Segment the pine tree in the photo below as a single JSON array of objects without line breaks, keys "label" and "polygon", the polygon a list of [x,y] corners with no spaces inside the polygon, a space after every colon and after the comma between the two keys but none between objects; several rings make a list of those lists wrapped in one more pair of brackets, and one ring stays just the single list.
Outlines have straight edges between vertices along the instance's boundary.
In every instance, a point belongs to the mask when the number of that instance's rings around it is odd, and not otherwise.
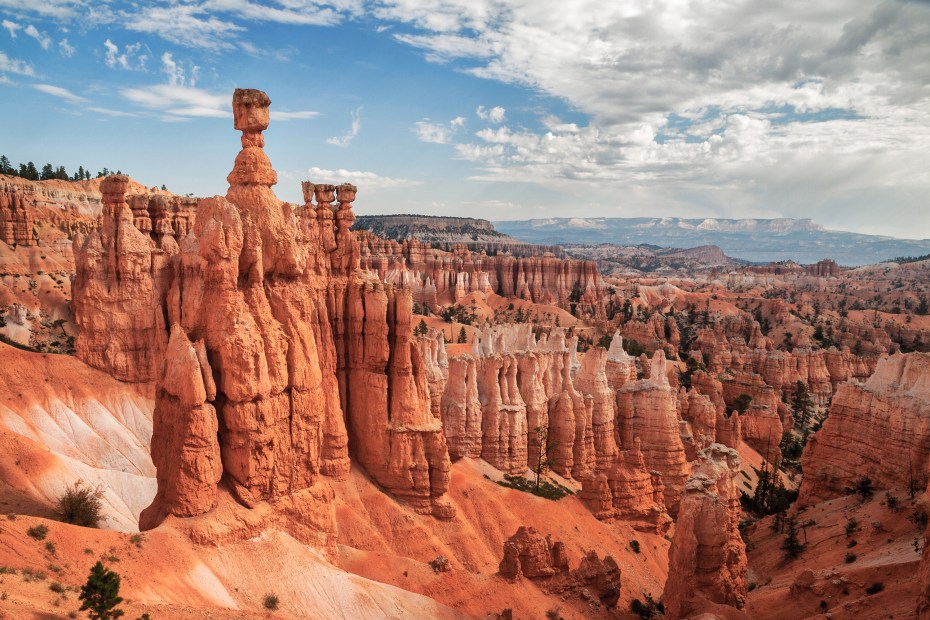
[{"label": "pine tree", "polygon": [[0,155],[0,174],[4,174],[9,175],[15,174],[15,171],[12,166],[8,158],[4,155]]},{"label": "pine tree", "polygon": [[467,343],[467,334],[465,330],[464,325],[460,330],[457,341],[457,343]]},{"label": "pine tree", "polygon": [[798,535],[795,515],[784,519],[784,524],[786,529],[785,538],[781,547],[789,558],[794,558],[798,556],[802,550],[804,546],[800,541]]},{"label": "pine tree", "polygon": [[50,163],[46,163],[43,167],[41,173],[40,180],[48,180],[54,178],[55,171]]},{"label": "pine tree", "polygon": [[82,602],[81,611],[88,610],[90,620],[110,620],[123,616],[124,612],[116,607],[124,600],[119,595],[120,577],[116,572],[106,569],[99,560],[92,568],[86,584],[82,586],[79,598]]},{"label": "pine tree", "polygon": [[791,403],[793,413],[799,428],[806,434],[811,415],[813,411],[813,402],[810,393],[803,381],[797,380],[796,387]]}]

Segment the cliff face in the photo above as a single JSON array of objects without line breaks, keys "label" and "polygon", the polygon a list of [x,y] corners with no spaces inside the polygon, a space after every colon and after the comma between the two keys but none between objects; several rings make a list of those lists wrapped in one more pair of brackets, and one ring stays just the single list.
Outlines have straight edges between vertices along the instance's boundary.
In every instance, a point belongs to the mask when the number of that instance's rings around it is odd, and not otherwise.
[{"label": "cliff face", "polygon": [[595,262],[558,258],[548,253],[543,256],[516,257],[510,254],[489,255],[470,251],[460,244],[451,253],[433,248],[414,239],[400,244],[365,234],[361,239],[361,268],[374,272],[381,280],[392,283],[402,283],[412,287],[415,301],[435,309],[440,304],[451,304],[474,291],[489,292],[512,298],[520,298],[541,304],[548,304],[600,318],[604,317],[603,292],[605,287]]},{"label": "cliff face", "polygon": [[133,215],[125,199],[130,179],[124,176],[114,175],[101,182],[103,204],[99,231],[76,235],[73,244],[76,273],[72,288],[74,302],[75,322],[79,329],[75,347],[77,356],[91,366],[105,371],[120,380],[134,382],[149,382],[157,379],[168,338],[163,301],[167,296],[168,280],[171,271],[170,262],[180,251],[173,237],[163,235],[156,240],[138,230],[133,224]]},{"label": "cliff face", "polygon": [[802,457],[802,465],[805,473],[800,492],[801,503],[810,503],[842,494],[858,479],[864,476],[870,477],[876,488],[907,489],[910,484],[925,485],[930,451],[930,354],[923,353],[894,354],[879,361],[875,373],[864,383],[851,381],[840,386],[833,400],[829,415],[822,428],[811,437]]},{"label": "cliff face", "polygon": [[27,207],[29,196],[12,183],[6,183],[0,186],[0,240],[10,245],[14,244],[28,246],[37,245],[38,236],[34,229],[33,215],[32,210]]},{"label": "cliff face", "polygon": [[745,604],[747,563],[745,549],[738,527],[741,512],[736,478],[740,465],[739,456],[735,451],[718,444],[714,444],[699,453],[693,474],[688,480],[681,498],[680,510],[669,554],[669,574],[663,594],[667,617],[673,619],[690,617],[694,612],[709,611],[710,603],[740,608]]},{"label": "cliff face", "polygon": [[76,353],[85,361],[127,381],[158,381],[152,448],[158,472],[158,494],[141,519],[143,527],[153,527],[168,515],[193,516],[214,507],[221,477],[238,502],[250,508],[260,501],[272,502],[301,539],[328,547],[334,542],[333,492],[320,476],[342,477],[348,473],[350,448],[376,482],[420,511],[448,517],[453,514],[443,497],[449,481],[449,459],[440,421],[432,415],[425,363],[410,337],[411,301],[410,290],[387,285],[358,269],[359,250],[350,230],[355,187],[339,186],[337,211],[332,208],[335,186],[304,184],[305,204],[296,210],[277,200],[271,188],[277,178],[263,149],[270,100],[261,91],[237,90],[233,102],[236,128],[244,132],[226,196],[198,201],[195,218],[171,201],[138,200],[135,214],[126,200],[127,178],[115,176],[105,180],[102,230],[76,240],[75,314],[81,330]]},{"label": "cliff face", "polygon": [[658,350],[651,361],[650,378],[626,383],[617,393],[617,432],[623,449],[633,448],[634,439],[639,439],[646,467],[660,473],[665,489],[664,494],[665,504],[671,514],[677,514],[679,498],[688,474],[688,465],[680,431],[677,393],[668,382],[666,372],[666,360],[663,352]]}]

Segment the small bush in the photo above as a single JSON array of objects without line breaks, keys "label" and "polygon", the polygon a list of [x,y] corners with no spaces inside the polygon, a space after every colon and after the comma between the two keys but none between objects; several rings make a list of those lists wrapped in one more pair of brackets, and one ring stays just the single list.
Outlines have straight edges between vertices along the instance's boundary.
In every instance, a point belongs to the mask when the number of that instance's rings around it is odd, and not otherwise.
[{"label": "small bush", "polygon": [[899,512],[901,508],[899,499],[889,491],[890,492],[886,492],[886,504],[889,510],[893,512]]},{"label": "small bush", "polygon": [[858,530],[859,522],[854,518],[848,518],[845,525],[845,532],[847,537],[851,537],[854,532]]},{"label": "small bush", "polygon": [[441,555],[436,558],[428,562],[430,566],[436,573],[443,572],[447,572],[449,569],[448,562],[450,561],[444,556]]},{"label": "small bush", "polygon": [[546,611],[546,616],[548,620],[560,620],[561,616],[560,612],[558,608],[554,609],[550,609]]},{"label": "small bush", "polygon": [[28,529],[26,534],[36,540],[44,540],[49,530],[47,526],[43,524],[39,524]]},{"label": "small bush", "polygon": [[640,545],[639,541],[633,539],[630,543],[630,547],[633,551],[634,553],[639,554],[640,552]]},{"label": "small bush", "polygon": [[10,574],[11,575],[16,575],[18,571],[15,568],[6,566],[0,566],[0,575]]},{"label": "small bush", "polygon": [[39,581],[43,581],[47,579],[47,572],[40,570],[34,570],[28,567],[21,570],[22,578],[25,582]]},{"label": "small bush", "polygon": [[64,593],[67,589],[59,582],[55,581],[50,584],[49,587],[50,590],[56,593]]},{"label": "small bush", "polygon": [[637,599],[632,599],[630,606],[631,611],[636,614],[642,619],[647,620],[664,616],[664,607],[662,603],[654,600],[651,595],[646,594],[644,601]]},{"label": "small bush", "polygon": [[858,494],[861,500],[865,501],[871,498],[874,494],[875,489],[874,488],[873,481],[867,476],[863,476],[856,480],[854,486],[847,489],[848,492]]},{"label": "small bush", "polygon": [[272,611],[276,611],[280,605],[280,601],[279,597],[273,594],[267,594],[264,599],[263,604],[265,608]]},{"label": "small bush", "polygon": [[856,554],[851,552],[847,552],[845,556],[845,563],[850,564],[848,563],[853,563],[857,558]]},{"label": "small bush", "polygon": [[571,490],[563,485],[547,480],[541,479],[537,490],[535,482],[524,477],[516,475],[504,474],[504,480],[500,481],[496,481],[497,485],[533,494],[551,500],[557,501],[568,495],[574,494]]},{"label": "small bush", "polygon": [[16,520],[17,516],[15,513],[8,513],[6,516],[7,519],[12,521],[15,520]]},{"label": "small bush", "polygon": [[45,545],[46,550],[52,555],[55,555],[57,550],[56,547],[55,543],[51,541],[47,541]]},{"label": "small bush", "polygon": [[142,543],[144,540],[143,534],[138,533],[130,536],[129,541],[137,547],[140,548],[142,547]]},{"label": "small bush", "polygon": [[57,501],[57,514],[60,521],[84,527],[96,528],[101,518],[102,506],[101,498],[103,493],[101,488],[93,489],[85,486],[79,481],[64,491],[64,493]]},{"label": "small bush", "polygon": [[927,512],[923,508],[919,507],[915,507],[910,518],[916,525],[922,529],[926,528],[930,519]]},{"label": "small bush", "polygon": [[857,545],[857,541],[855,539],[851,539],[847,544],[847,548],[851,548],[856,546]]},{"label": "small bush", "polygon": [[868,586],[865,590],[867,594],[871,595],[876,594],[884,590],[884,584],[881,582],[875,582]]}]

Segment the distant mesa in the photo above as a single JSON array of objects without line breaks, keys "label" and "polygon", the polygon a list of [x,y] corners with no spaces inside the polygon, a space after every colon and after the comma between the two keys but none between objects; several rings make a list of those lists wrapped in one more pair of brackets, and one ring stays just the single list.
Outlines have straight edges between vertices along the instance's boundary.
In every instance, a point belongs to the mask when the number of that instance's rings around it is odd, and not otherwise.
[{"label": "distant mesa", "polygon": [[802,264],[813,264],[829,256],[844,266],[858,266],[875,263],[901,256],[917,256],[930,253],[930,240],[911,240],[826,229],[810,219],[743,219],[627,218],[548,218],[517,221],[500,221],[493,223],[500,232],[530,243],[556,245],[609,243],[624,246],[647,244],[664,247],[689,248],[712,245],[718,246],[729,257],[764,263],[792,260]]}]

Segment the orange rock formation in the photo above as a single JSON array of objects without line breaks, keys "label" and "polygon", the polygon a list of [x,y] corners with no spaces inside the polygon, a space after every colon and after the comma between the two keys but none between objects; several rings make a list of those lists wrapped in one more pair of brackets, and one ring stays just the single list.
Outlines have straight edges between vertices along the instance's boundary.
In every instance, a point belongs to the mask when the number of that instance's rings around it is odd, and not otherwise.
[{"label": "orange rock formation", "polygon": [[748,591],[745,581],[747,566],[745,546],[738,529],[740,514],[739,492],[735,479],[739,470],[739,456],[735,451],[719,444],[714,444],[700,452],[693,474],[688,480],[683,493],[675,533],[669,553],[669,573],[664,592],[664,601],[667,617],[673,619],[690,617],[694,613],[711,610],[715,604],[742,608]]}]

